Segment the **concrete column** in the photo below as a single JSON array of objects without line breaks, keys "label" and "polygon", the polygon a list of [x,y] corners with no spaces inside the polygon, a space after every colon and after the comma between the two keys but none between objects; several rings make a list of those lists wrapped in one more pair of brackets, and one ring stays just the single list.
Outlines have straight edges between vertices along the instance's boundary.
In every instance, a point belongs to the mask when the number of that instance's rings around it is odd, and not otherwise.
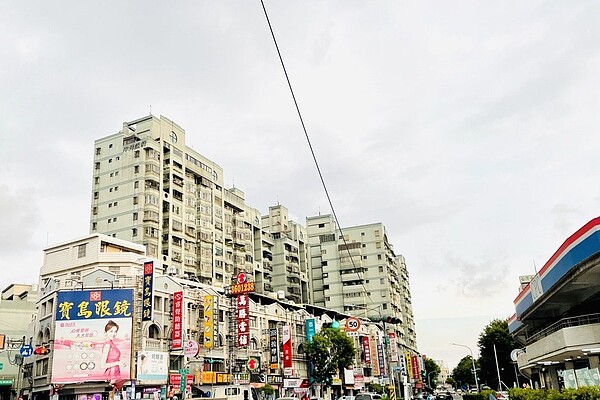
[{"label": "concrete column", "polygon": [[560,388],[557,370],[554,366],[553,368],[549,368],[547,372],[547,381],[546,379],[547,385],[545,386],[549,389],[554,389],[558,390]]}]

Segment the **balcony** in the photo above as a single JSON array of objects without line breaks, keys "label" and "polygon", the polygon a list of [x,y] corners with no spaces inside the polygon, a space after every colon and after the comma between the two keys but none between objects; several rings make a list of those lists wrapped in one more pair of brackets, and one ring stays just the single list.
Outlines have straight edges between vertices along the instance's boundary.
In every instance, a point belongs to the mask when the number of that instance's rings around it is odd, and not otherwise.
[{"label": "balcony", "polygon": [[165,339],[152,339],[144,337],[143,340],[143,344],[142,349],[146,351],[157,351],[164,352],[168,351],[168,341]]},{"label": "balcony", "polygon": [[[600,314],[589,315],[564,319],[528,339],[528,344],[526,347],[526,363],[532,363],[552,361],[562,361],[566,358],[573,358],[584,355],[582,349],[592,347],[596,347],[600,340]],[[596,322],[592,319],[589,317],[595,317]],[[519,366],[521,366],[521,359],[519,359]]]}]

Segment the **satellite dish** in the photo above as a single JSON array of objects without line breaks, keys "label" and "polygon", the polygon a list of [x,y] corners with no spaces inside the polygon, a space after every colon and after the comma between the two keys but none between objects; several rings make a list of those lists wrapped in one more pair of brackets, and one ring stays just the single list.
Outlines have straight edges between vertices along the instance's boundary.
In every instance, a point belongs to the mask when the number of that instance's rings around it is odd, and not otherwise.
[{"label": "satellite dish", "polygon": [[511,351],[510,356],[511,360],[514,362],[516,362],[519,354],[522,353],[524,353],[524,350],[522,349],[515,349]]}]

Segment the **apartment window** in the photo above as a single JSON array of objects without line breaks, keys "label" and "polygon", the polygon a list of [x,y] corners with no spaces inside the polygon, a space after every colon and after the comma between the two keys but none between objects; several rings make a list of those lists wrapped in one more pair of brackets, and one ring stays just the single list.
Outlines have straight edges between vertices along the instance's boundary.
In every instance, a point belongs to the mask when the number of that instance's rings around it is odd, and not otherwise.
[{"label": "apartment window", "polygon": [[132,235],[133,237],[137,236],[138,230],[137,228],[132,228]]},{"label": "apartment window", "polygon": [[366,248],[366,244],[362,244],[362,247],[365,248]]},{"label": "apartment window", "polygon": [[383,266],[379,266],[379,272],[384,272],[384,267]]},{"label": "apartment window", "polygon": [[115,177],[118,176],[119,176],[119,171],[116,171],[115,173]]},{"label": "apartment window", "polygon": [[377,249],[381,249],[382,245],[381,246],[381,242],[377,241],[379,242],[376,242],[376,247]]},{"label": "apartment window", "polygon": [[137,221],[138,219],[138,214],[139,213],[135,212],[133,214],[133,221]]},{"label": "apartment window", "polygon": [[113,188],[109,188],[109,192],[112,192],[113,190]]},{"label": "apartment window", "polygon": [[361,236],[365,236],[365,233],[363,232],[361,232]]},{"label": "apartment window", "polygon": [[324,225],[326,224],[322,223],[318,225],[319,228],[323,228],[326,226]]},{"label": "apartment window", "polygon": [[382,307],[384,310],[388,309],[388,307],[387,303],[384,303],[382,306]]},{"label": "apartment window", "polygon": [[374,233],[375,237],[380,237],[380,230],[375,230]]},{"label": "apartment window", "polygon": [[95,177],[94,182],[95,184],[99,184],[99,180],[100,178],[99,177]]},{"label": "apartment window", "polygon": [[385,278],[380,278],[380,284],[385,284]]},{"label": "apartment window", "polygon": [[97,230],[97,224],[98,223],[94,222],[92,224],[92,229],[93,231]]},{"label": "apartment window", "polygon": [[134,167],[134,173],[139,173],[139,166],[137,165],[135,166]]},{"label": "apartment window", "polygon": [[97,215],[97,207],[93,207],[93,211],[92,209],[93,215]]},{"label": "apartment window", "polygon": [[138,189],[139,187],[139,181],[135,181],[134,184],[134,189]]},{"label": "apartment window", "polygon": [[113,177],[114,175],[114,173],[110,173],[109,177]]},{"label": "apartment window", "polygon": [[139,201],[137,196],[134,196],[133,199],[133,204],[136,205],[137,205]]},{"label": "apartment window", "polygon": [[112,220],[110,217],[108,220],[109,225],[111,223],[112,221]]},{"label": "apartment window", "polygon": [[362,257],[363,260],[366,260],[367,258],[366,254],[365,256]]},{"label": "apartment window", "polygon": [[113,205],[115,208],[118,204],[118,202],[114,202]]},{"label": "apartment window", "polygon": [[323,273],[322,276],[324,278],[328,278],[328,273]]},{"label": "apartment window", "polygon": [[100,169],[100,162],[96,162],[95,165],[95,169],[98,170]]},{"label": "apartment window", "polygon": [[120,158],[118,155],[116,158],[117,161],[121,159]]},{"label": "apartment window", "polygon": [[78,258],[82,258],[86,256],[86,248],[87,244],[83,244],[78,246]]},{"label": "apartment window", "polygon": [[134,153],[134,158],[139,158],[140,156],[140,151],[138,150],[137,149]]},{"label": "apartment window", "polygon": [[328,261],[322,261],[321,264],[323,266],[327,266],[328,265]]},{"label": "apartment window", "polygon": [[378,260],[382,260],[382,254],[378,254]]},{"label": "apartment window", "polygon": [[99,197],[99,192],[95,191],[94,194],[94,199],[98,199]]},{"label": "apartment window", "polygon": [[94,154],[99,155],[101,154],[101,148],[99,147],[96,148],[96,153]]},{"label": "apartment window", "polygon": [[108,163],[112,163],[112,159],[111,157],[108,161]]},{"label": "apartment window", "polygon": [[109,144],[109,146],[107,147],[112,148],[113,146],[113,144]]},{"label": "apartment window", "polygon": [[114,223],[115,222],[117,221],[117,217],[115,217],[112,219]]},{"label": "apartment window", "polygon": [[117,191],[118,190],[118,186],[115,186],[114,190]]},{"label": "apartment window", "polygon": [[327,253],[326,249],[322,249],[321,252],[322,255],[328,254]]},{"label": "apartment window", "polygon": [[112,203],[109,203],[108,206],[110,209],[112,207]]}]

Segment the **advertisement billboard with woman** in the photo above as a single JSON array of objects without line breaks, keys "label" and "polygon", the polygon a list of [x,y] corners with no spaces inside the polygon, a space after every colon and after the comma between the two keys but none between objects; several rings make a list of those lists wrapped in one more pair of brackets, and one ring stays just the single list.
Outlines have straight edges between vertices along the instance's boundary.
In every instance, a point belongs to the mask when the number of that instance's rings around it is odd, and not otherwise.
[{"label": "advertisement billboard with woman", "polygon": [[133,306],[133,289],[112,289],[110,290],[75,291],[58,292],[56,315],[53,364],[52,369],[52,383],[73,383],[91,381],[103,381],[112,382],[131,379],[131,341]]}]

